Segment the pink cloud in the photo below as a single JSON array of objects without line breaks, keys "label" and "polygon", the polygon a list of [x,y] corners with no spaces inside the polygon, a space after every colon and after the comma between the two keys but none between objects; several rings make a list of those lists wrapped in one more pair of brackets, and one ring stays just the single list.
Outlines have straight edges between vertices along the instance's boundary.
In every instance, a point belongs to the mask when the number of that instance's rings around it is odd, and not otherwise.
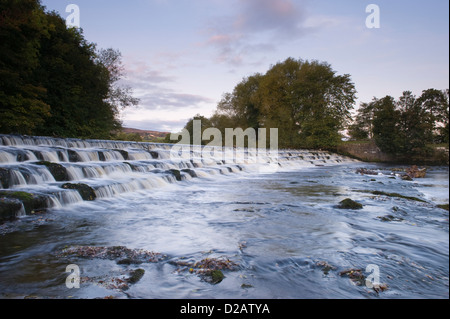
[{"label": "pink cloud", "polygon": [[208,37],[205,44],[214,47],[218,52],[217,62],[226,62],[236,66],[242,64],[248,56],[259,50],[273,50],[276,43],[287,40],[291,41],[304,35],[307,28],[304,26],[305,20],[304,0],[298,0],[295,2],[292,0],[238,0],[234,3],[235,11],[229,16],[218,16],[209,26],[206,30]]}]

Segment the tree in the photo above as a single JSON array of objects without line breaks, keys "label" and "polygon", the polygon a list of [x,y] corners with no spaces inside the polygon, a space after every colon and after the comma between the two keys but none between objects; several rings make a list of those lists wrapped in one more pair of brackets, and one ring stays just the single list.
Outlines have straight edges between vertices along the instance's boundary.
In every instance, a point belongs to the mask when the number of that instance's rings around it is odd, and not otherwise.
[{"label": "tree", "polygon": [[235,128],[238,121],[239,120],[236,120],[234,116],[230,116],[222,113],[223,112],[217,111],[216,111],[210,119],[209,117],[209,122],[213,128],[217,128],[221,133],[222,137],[222,144],[220,145],[225,145],[226,141],[226,128]]},{"label": "tree", "polygon": [[39,64],[40,43],[42,39],[48,37],[48,28],[45,15],[38,1],[32,0],[1,0],[0,5],[0,133],[12,133],[32,134],[50,115],[50,106],[43,99],[48,91],[34,75]]},{"label": "tree", "polygon": [[102,49],[97,53],[96,63],[102,65],[107,72],[104,72],[105,80],[108,84],[108,93],[106,101],[113,108],[116,113],[128,107],[138,105],[139,99],[132,97],[132,87],[120,85],[120,81],[124,76],[124,67],[122,61],[122,56],[119,50],[116,50],[112,48]]},{"label": "tree", "polygon": [[[185,129],[189,132],[190,140],[190,144],[196,144],[200,142],[200,145],[205,145],[209,143],[206,139],[205,141],[201,138],[203,137],[203,133],[206,129],[211,127],[211,124],[209,119],[199,114],[198,114],[188,121],[184,128]],[[196,127],[194,125],[194,121],[201,121],[200,131],[195,131]],[[198,141],[194,139],[199,137],[200,139],[200,141]]]},{"label": "tree", "polygon": [[354,120],[352,124],[348,127],[349,134],[351,138],[356,140],[373,139],[373,126],[374,110],[376,102],[375,98],[374,101],[367,103],[361,103],[360,107],[357,112]]},{"label": "tree", "polygon": [[244,129],[251,128],[257,129],[260,125],[260,103],[258,94],[260,86],[260,82],[263,77],[260,73],[254,75],[243,79],[234,89],[233,93],[224,95],[223,99],[219,103],[217,109],[218,114],[225,114],[234,119],[234,125]]},{"label": "tree", "polygon": [[110,49],[97,51],[96,45],[87,41],[84,37],[81,29],[67,27],[64,19],[55,12],[45,12],[38,0],[1,0],[0,9],[0,132],[36,135],[48,135],[64,137],[97,138],[109,138],[112,132],[118,130],[121,126],[118,116],[119,111],[125,107],[137,104],[137,100],[132,97],[130,88],[118,86],[118,82],[123,74],[119,51]]},{"label": "tree", "polygon": [[424,90],[421,96],[417,98],[409,91],[405,91],[401,97],[396,102],[392,97],[388,96],[379,100],[375,98],[373,104],[374,110],[372,123],[375,142],[385,152],[402,157],[409,157],[410,159],[426,157],[431,154],[430,144],[432,144],[439,140],[448,141],[448,99],[446,96],[446,91],[439,91],[434,89]]},{"label": "tree", "polygon": [[280,131],[280,146],[285,147],[321,148],[332,149],[337,145],[341,138],[339,132],[350,119],[350,111],[353,107],[355,100],[356,90],[348,74],[340,76],[327,63],[315,61],[310,62],[290,58],[272,67],[266,74],[261,83],[261,113],[264,115],[264,127],[278,127]]},{"label": "tree", "polygon": [[[251,128],[255,129],[262,128],[279,128],[279,146],[285,148],[322,148],[333,149],[341,139],[339,132],[350,119],[350,111],[354,104],[356,91],[349,75],[336,75],[329,64],[315,61],[311,62],[290,58],[273,66],[264,75],[257,73],[252,76],[245,78],[235,87],[232,93],[226,93],[218,106],[215,120],[223,122],[232,122],[232,127]],[[228,120],[217,116],[226,116]]]},{"label": "tree", "polygon": [[432,135],[433,121],[430,116],[418,101],[414,95],[409,91],[405,91],[397,103],[400,114],[400,139],[402,143],[401,151],[405,154],[414,155],[426,155],[427,151],[427,144],[432,142]]},{"label": "tree", "polygon": [[373,129],[374,139],[378,147],[383,151],[390,154],[397,154],[401,148],[402,143],[400,139],[400,127],[399,125],[401,112],[396,109],[395,99],[389,95],[381,99],[374,99],[373,104],[374,108]]},{"label": "tree", "polygon": [[423,91],[421,96],[416,101],[427,115],[428,124],[428,128],[429,132],[427,132],[431,139],[433,143],[440,143],[445,142],[445,127],[448,127],[449,119],[449,90],[442,91],[435,89],[429,89]]}]

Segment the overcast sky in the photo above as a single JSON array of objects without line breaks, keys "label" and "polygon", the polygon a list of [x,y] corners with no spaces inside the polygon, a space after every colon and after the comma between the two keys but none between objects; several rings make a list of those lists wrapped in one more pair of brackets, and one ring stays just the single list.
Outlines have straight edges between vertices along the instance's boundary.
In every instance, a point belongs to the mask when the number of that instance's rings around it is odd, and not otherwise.
[{"label": "overcast sky", "polygon": [[[140,106],[126,110],[122,115],[123,125],[127,127],[174,132],[179,131],[190,118],[197,114],[211,116],[224,93],[229,92],[245,77],[258,72],[264,73],[273,65],[288,58],[325,61],[339,74],[350,74],[358,92],[357,104],[390,95],[397,98],[407,89],[418,95],[427,88],[449,89],[449,0],[412,1],[408,0],[163,0],[134,0],[122,1],[100,0],[41,0],[48,11],[55,10],[64,18],[69,16],[65,8],[70,4],[76,4],[80,10],[80,25],[87,41],[97,43],[99,48],[114,48],[121,51],[127,77],[124,82],[133,88],[135,96],[141,99]],[[365,21],[372,12],[366,13],[368,4],[376,4],[380,10],[380,28],[368,28]]]}]

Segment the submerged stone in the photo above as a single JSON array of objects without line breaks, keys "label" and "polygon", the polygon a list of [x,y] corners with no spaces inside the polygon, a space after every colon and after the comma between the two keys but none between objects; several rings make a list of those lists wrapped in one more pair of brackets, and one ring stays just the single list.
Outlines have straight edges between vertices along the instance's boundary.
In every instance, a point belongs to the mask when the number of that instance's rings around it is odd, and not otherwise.
[{"label": "submerged stone", "polygon": [[130,276],[127,281],[129,282],[127,283],[133,284],[137,283],[144,275],[145,274],[145,270],[143,269],[136,269],[131,272]]},{"label": "submerged stone", "polygon": [[361,269],[349,269],[347,270],[342,271],[338,274],[341,276],[345,276],[349,278],[354,284],[358,286],[363,285],[365,284],[365,280],[366,278]]},{"label": "submerged stone", "polygon": [[387,215],[385,216],[378,216],[377,218],[381,220],[381,221],[388,222],[394,221],[399,222],[403,221],[405,219],[398,217],[396,217],[392,215]]},{"label": "submerged stone", "polygon": [[337,270],[335,269],[337,268],[325,261],[318,261],[317,263],[316,261],[316,266],[320,267],[325,275],[328,275],[329,271],[332,270]]},{"label": "submerged stone", "polygon": [[345,209],[358,210],[363,208],[363,205],[349,198],[347,198],[340,202],[339,206],[337,207],[340,209]]},{"label": "submerged stone", "polygon": [[114,246],[110,247],[96,246],[73,246],[63,250],[58,254],[62,257],[67,256],[71,256],[94,259],[95,258],[112,260],[116,260],[120,264],[129,264],[152,263],[160,261],[165,256],[161,256],[161,254],[141,249],[130,249],[124,246]]},{"label": "submerged stone", "polygon": [[211,283],[216,284],[220,283],[225,277],[221,270],[214,270],[209,274],[210,280],[211,278]]},{"label": "submerged stone", "polygon": [[392,197],[395,197],[409,200],[421,202],[427,202],[419,198],[410,196],[406,196],[401,194],[395,193],[389,193],[381,191],[367,191],[370,193],[376,195]]}]

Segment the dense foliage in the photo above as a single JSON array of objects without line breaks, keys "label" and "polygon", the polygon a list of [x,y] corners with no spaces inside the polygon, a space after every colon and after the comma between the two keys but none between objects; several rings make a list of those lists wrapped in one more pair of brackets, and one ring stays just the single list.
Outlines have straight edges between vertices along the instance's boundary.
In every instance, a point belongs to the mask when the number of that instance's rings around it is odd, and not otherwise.
[{"label": "dense foliage", "polygon": [[384,151],[391,154],[402,156],[426,156],[431,152],[430,144],[449,144],[449,90],[442,91],[434,89],[429,89],[422,92],[421,96],[417,98],[409,91],[405,91],[401,97],[397,100],[390,96],[379,99],[375,98],[372,102],[362,104],[349,131],[350,135],[355,139],[373,138],[379,147]]},{"label": "dense foliage", "polygon": [[[289,58],[275,65],[265,74],[257,73],[244,79],[234,87],[233,92],[224,94],[213,116],[208,119],[198,114],[186,124],[185,128],[190,134],[192,143],[193,119],[202,121],[201,133],[210,126],[221,130],[223,141],[221,145],[225,145],[225,129],[239,127],[243,129],[252,128],[258,133],[258,128],[278,128],[279,148],[301,148],[334,150],[343,141],[343,135],[346,129],[352,140],[374,140],[381,150],[401,158],[417,158],[430,156],[433,152],[433,145],[449,143],[449,90],[442,91],[434,89],[425,90],[420,97],[416,97],[408,90],[397,100],[390,96],[379,99],[375,98],[370,103],[362,103],[355,114],[351,116],[350,112],[354,105],[356,91],[349,75],[336,75],[329,64],[315,61],[306,61]],[[203,145],[208,144],[209,140],[202,140]]]},{"label": "dense foliage", "polygon": [[[306,61],[289,58],[275,65],[264,75],[258,73],[243,79],[234,89],[232,93],[226,93],[218,105],[216,112],[210,119],[203,118],[202,122],[219,129],[225,139],[225,128],[241,128],[245,130],[252,127],[257,134],[259,128],[278,128],[278,140],[280,148],[313,148],[332,149],[338,144],[342,137],[340,132],[351,118],[350,111],[354,107],[356,90],[349,75],[337,75],[329,64],[315,61]],[[184,127],[191,133],[192,120]],[[202,118],[199,114],[196,119]]]},{"label": "dense foliage", "polygon": [[0,133],[17,133],[21,134],[89,138],[109,138],[112,132],[119,129],[122,125],[118,119],[118,112],[123,107],[137,104],[137,100],[132,98],[129,89],[117,85],[122,71],[119,52],[115,50],[97,50],[95,44],[87,42],[80,29],[68,28],[64,20],[56,12],[47,12],[38,0],[0,0]]},{"label": "dense foliage", "polygon": [[[301,148],[334,150],[341,141],[346,129],[353,140],[373,139],[382,150],[390,154],[406,156],[428,156],[430,144],[449,143],[449,90],[426,89],[419,98],[407,91],[397,100],[389,96],[361,104],[352,120],[351,111],[355,107],[356,91],[349,74],[338,75],[328,63],[289,58],[272,66],[265,74],[257,73],[247,77],[237,84],[232,92],[224,94],[213,116],[209,118],[198,115],[187,123],[186,128],[194,144],[193,119],[201,120],[201,134],[208,128],[216,128],[222,133],[222,146],[225,142],[227,128],[254,129],[257,135],[259,129],[278,128],[278,147],[283,148]],[[97,49],[95,44],[88,42],[84,37],[81,29],[67,27],[65,22],[56,12],[46,12],[39,0],[0,0],[0,133],[89,138],[109,138],[141,140],[139,135],[119,134],[121,126],[118,116],[122,109],[137,104],[138,100],[132,97],[131,88],[119,86],[123,71],[120,52],[113,49]],[[204,145],[210,143],[207,139],[200,142]],[[165,142],[178,142],[170,140],[168,135]]]}]

